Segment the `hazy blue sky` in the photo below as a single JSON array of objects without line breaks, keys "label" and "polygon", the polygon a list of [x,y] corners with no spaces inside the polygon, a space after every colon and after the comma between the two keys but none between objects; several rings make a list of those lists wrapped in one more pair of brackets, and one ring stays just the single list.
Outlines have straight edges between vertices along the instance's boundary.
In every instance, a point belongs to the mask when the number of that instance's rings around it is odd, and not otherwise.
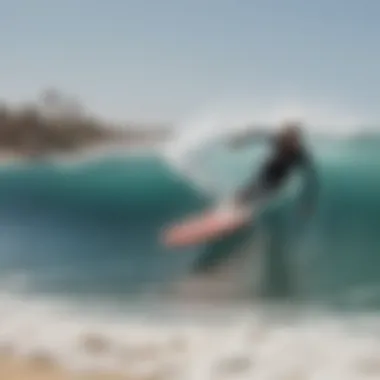
[{"label": "hazy blue sky", "polygon": [[178,119],[214,104],[232,101],[255,105],[271,101],[315,104],[338,109],[340,113],[380,119],[380,0],[178,0],[0,0],[0,97],[15,101],[33,98],[42,88],[53,85],[78,96],[96,112],[116,118],[161,119],[165,120]]}]

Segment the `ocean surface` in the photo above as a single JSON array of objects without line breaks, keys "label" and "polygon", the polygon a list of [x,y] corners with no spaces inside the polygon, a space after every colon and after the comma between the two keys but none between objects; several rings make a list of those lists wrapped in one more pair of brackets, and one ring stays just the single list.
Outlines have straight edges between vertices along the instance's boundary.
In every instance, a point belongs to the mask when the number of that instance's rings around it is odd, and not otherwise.
[{"label": "ocean surface", "polygon": [[[290,181],[283,194],[262,209],[254,223],[245,229],[211,244],[176,250],[165,248],[160,239],[161,230],[175,221],[208,207],[231,194],[248,179],[253,169],[257,171],[268,153],[267,145],[260,143],[236,152],[217,142],[199,146],[196,150],[175,152],[171,149],[125,153],[105,152],[86,157],[53,159],[30,162],[4,162],[0,168],[0,348],[24,355],[45,356],[75,370],[122,370],[138,378],[189,379],[237,378],[276,379],[380,379],[380,320],[377,315],[380,301],[380,136],[366,139],[319,138],[310,141],[321,184],[318,205],[313,215],[301,213],[302,180],[297,175]],[[212,286],[222,294],[205,297]],[[224,286],[235,288],[231,294]]]}]

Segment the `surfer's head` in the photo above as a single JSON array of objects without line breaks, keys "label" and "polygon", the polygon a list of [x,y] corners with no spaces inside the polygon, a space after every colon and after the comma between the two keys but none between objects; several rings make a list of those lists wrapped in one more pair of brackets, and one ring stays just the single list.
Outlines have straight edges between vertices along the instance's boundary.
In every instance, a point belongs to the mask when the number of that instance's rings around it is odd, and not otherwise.
[{"label": "surfer's head", "polygon": [[288,148],[296,148],[300,146],[301,144],[301,132],[302,130],[301,125],[299,122],[295,122],[291,121],[293,122],[286,122],[282,124],[282,127],[278,135],[278,141],[281,145],[282,146]]}]

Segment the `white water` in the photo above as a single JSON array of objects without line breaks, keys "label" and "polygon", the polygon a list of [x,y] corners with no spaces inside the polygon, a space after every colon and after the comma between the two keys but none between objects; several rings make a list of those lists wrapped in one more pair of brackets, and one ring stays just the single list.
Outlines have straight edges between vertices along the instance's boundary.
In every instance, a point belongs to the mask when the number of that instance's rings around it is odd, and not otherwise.
[{"label": "white water", "polygon": [[164,318],[166,322],[155,320],[151,310],[139,316],[86,312],[80,313],[69,307],[42,300],[38,301],[3,293],[0,298],[0,346],[4,352],[12,352],[27,358],[50,360],[72,371],[117,371],[131,376],[135,379],[160,378],[177,380],[224,379],[292,380],[296,379],[327,380],[380,379],[380,320],[378,316],[358,317],[326,316],[310,313],[285,315],[263,313],[263,309],[252,307],[237,308],[233,310],[213,309],[197,313],[188,306],[181,315]]}]

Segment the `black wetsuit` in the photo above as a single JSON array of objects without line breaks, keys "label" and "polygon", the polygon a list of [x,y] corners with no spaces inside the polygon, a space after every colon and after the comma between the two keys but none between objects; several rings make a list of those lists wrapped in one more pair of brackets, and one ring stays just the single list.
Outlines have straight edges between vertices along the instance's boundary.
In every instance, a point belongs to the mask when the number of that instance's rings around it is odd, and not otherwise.
[{"label": "black wetsuit", "polygon": [[265,164],[259,175],[259,178],[251,180],[248,184],[238,195],[238,201],[247,202],[254,200],[256,197],[261,196],[278,189],[288,177],[293,169],[300,166],[311,167],[311,160],[303,148],[287,149],[276,144],[275,151],[273,155]]}]

